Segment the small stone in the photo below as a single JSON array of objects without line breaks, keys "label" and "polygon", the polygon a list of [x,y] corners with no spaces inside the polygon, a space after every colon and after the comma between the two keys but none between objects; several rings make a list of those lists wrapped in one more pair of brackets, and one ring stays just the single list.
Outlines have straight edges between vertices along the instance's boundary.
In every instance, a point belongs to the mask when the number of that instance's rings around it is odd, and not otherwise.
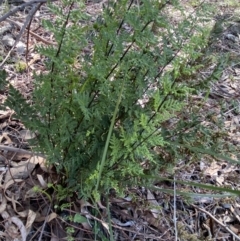
[{"label": "small stone", "polygon": [[26,49],[26,45],[22,42],[20,42],[22,41],[18,42],[16,46],[16,50],[18,54],[24,54],[24,53]]},{"label": "small stone", "polygon": [[12,36],[13,35],[8,34],[6,35],[2,38],[2,41],[3,45],[10,47],[12,47],[14,45],[15,41]]},{"label": "small stone", "polygon": [[238,38],[234,35],[232,34],[228,34],[227,33],[226,38],[234,42],[237,42]]}]

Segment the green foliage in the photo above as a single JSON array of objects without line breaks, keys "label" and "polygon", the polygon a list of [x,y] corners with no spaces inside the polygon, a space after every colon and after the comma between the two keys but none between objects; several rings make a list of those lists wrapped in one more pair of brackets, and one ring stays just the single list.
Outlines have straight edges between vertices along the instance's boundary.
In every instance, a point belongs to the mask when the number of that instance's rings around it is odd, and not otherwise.
[{"label": "green foliage", "polygon": [[0,89],[2,90],[6,88],[7,82],[6,84],[7,72],[5,70],[1,70],[0,68]]},{"label": "green foliage", "polygon": [[21,73],[25,71],[27,69],[27,65],[24,61],[20,61],[15,64],[16,71]]},{"label": "green foliage", "polygon": [[70,241],[74,241],[74,239],[72,235],[73,235],[75,231],[73,227],[67,227],[66,231],[67,235],[67,240]]},{"label": "green foliage", "polygon": [[[197,111],[193,112],[187,109],[188,104],[187,99],[192,93],[203,89],[221,68],[219,64],[208,79],[198,79],[196,74],[203,66],[199,60],[205,58],[210,29],[206,27],[209,12],[201,13],[202,4],[198,6],[193,14],[186,17],[178,1],[143,0],[139,1],[119,0],[121,1],[108,1],[104,7],[102,15],[93,21],[85,13],[84,6],[79,2],[73,3],[65,0],[63,9],[50,4],[51,11],[57,16],[55,22],[44,21],[44,26],[53,32],[58,46],[39,47],[39,52],[47,58],[46,65],[48,72],[35,77],[35,87],[32,95],[31,106],[11,85],[6,105],[13,109],[29,130],[37,132],[37,142],[32,144],[47,156],[49,163],[54,164],[62,177],[63,185],[85,197],[93,196],[97,199],[113,187],[120,193],[126,186],[143,185],[153,182],[148,173],[154,174],[175,165],[176,161],[193,152],[188,146],[201,148],[212,147],[213,143],[210,130],[202,126]],[[173,19],[176,12],[182,15],[177,21]]]},{"label": "green foliage", "polygon": [[74,215],[73,222],[80,223],[88,222],[87,221],[87,219],[83,216],[77,213]]}]

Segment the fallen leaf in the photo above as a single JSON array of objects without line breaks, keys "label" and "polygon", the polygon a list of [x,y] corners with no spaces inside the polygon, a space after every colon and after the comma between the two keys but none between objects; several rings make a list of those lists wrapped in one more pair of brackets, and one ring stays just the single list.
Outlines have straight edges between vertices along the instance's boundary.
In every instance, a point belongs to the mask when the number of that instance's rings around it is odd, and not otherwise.
[{"label": "fallen leaf", "polygon": [[30,131],[31,130],[24,129],[26,130],[23,130],[19,131],[19,133],[22,139],[25,140],[30,140],[35,138],[36,136],[36,134],[35,133]]},{"label": "fallen leaf", "polygon": [[39,182],[41,186],[41,187],[46,188],[48,187],[47,183],[44,181],[46,180],[44,180],[42,175],[37,174],[37,177]]},{"label": "fallen leaf", "polygon": [[[154,217],[154,218],[158,218],[159,217],[160,209],[159,211],[160,207],[154,196],[150,191],[149,189],[147,192],[147,200],[150,205],[150,207],[153,207],[150,210],[152,213]],[[159,209],[158,209],[154,207],[159,207]]]},{"label": "fallen leaf", "polygon": [[109,234],[109,225],[105,222],[101,220],[99,221],[101,222],[103,226],[108,232]]},{"label": "fallen leaf", "polygon": [[2,137],[6,139],[6,142],[3,144],[12,144],[13,143],[11,139],[8,135],[8,133],[4,132],[3,134],[2,132]]},{"label": "fallen leaf", "polygon": [[218,162],[214,161],[213,161],[209,167],[205,169],[204,174],[206,175],[210,175],[211,177],[216,176],[218,175],[218,171],[221,170],[221,166]]},{"label": "fallen leaf", "polygon": [[34,156],[30,158],[29,161],[30,163],[39,164],[41,168],[44,172],[48,172],[49,171],[49,167],[48,169],[46,159],[40,156]]},{"label": "fallen leaf", "polygon": [[0,213],[1,213],[6,210],[7,202],[5,196],[4,197],[1,193],[1,200],[0,209]]},{"label": "fallen leaf", "polygon": [[42,215],[41,216],[38,212],[36,219],[34,220],[37,222],[41,222],[46,220],[46,222],[49,222],[56,218],[57,218],[58,215],[57,214],[53,212],[54,213],[49,214],[48,216]]},{"label": "fallen leaf", "polygon": [[27,218],[26,227],[27,233],[29,233],[31,229],[32,225],[35,220],[36,216],[36,212],[32,211],[34,210],[29,209],[28,215]]},{"label": "fallen leaf", "polygon": [[54,212],[52,213],[46,217],[46,222],[49,222],[56,218],[57,218],[58,215]]},{"label": "fallen leaf", "polygon": [[32,163],[28,161],[21,161],[18,165],[18,166],[13,167],[8,170],[6,174],[5,179],[4,181],[7,182],[12,179],[26,179],[28,177],[35,167],[35,164]]},{"label": "fallen leaf", "polygon": [[15,217],[12,217],[8,220],[11,222],[12,222],[17,226],[20,231],[22,237],[22,241],[26,241],[27,235],[26,229],[23,223],[19,218]]}]

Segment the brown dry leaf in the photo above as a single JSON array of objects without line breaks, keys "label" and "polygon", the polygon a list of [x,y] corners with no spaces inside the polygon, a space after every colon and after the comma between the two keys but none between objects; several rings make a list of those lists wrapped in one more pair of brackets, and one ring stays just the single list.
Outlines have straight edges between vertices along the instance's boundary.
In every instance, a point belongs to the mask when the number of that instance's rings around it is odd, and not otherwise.
[{"label": "brown dry leaf", "polygon": [[213,161],[209,167],[207,168],[206,169],[204,172],[205,175],[211,175],[209,176],[214,177],[218,175],[218,171],[222,169],[221,164],[219,162]]},{"label": "brown dry leaf", "polygon": [[30,209],[28,213],[27,219],[26,226],[27,233],[29,233],[31,229],[32,225],[35,220],[36,216],[36,213]]},{"label": "brown dry leaf", "polygon": [[25,129],[20,131],[19,132],[19,133],[22,139],[25,140],[30,140],[35,138],[36,136],[36,134],[35,133],[30,131],[30,130]]},{"label": "brown dry leaf", "polygon": [[3,186],[2,184],[3,182],[4,176],[6,172],[7,171],[3,171],[0,175],[0,188],[4,187]]},{"label": "brown dry leaf", "polygon": [[216,177],[216,181],[219,187],[220,184],[220,186],[223,185],[224,181],[225,181],[225,179],[223,175],[218,176]]},{"label": "brown dry leaf", "polygon": [[227,120],[229,121],[226,121],[224,122],[226,130],[227,128],[228,130],[231,126],[231,121]]},{"label": "brown dry leaf", "polygon": [[48,172],[49,170],[47,167],[47,162],[45,158],[38,156],[34,156],[30,158],[29,161],[31,163],[36,164],[34,165],[39,164],[41,168],[44,172]]},{"label": "brown dry leaf", "polygon": [[39,195],[35,190],[35,187],[34,187],[30,189],[25,193],[24,199],[35,198]]},{"label": "brown dry leaf", "polygon": [[2,137],[6,139],[7,140],[3,143],[6,144],[12,144],[13,143],[11,139],[8,135],[8,133],[4,132],[3,134],[2,132]]},{"label": "brown dry leaf", "polygon": [[115,198],[111,198],[111,202],[113,203],[117,203],[118,207],[119,205],[120,207],[126,209],[124,208],[128,209],[132,199],[128,197],[126,198],[119,198],[119,197],[117,198],[113,197]]},{"label": "brown dry leaf", "polygon": [[31,60],[29,61],[28,65],[31,69],[35,69],[33,65],[36,61],[41,60],[41,58],[40,54],[33,54],[33,56]]},{"label": "brown dry leaf", "polygon": [[101,220],[100,220],[103,226],[108,232],[108,235],[110,233],[109,230],[109,225],[105,222]]},{"label": "brown dry leaf", "polygon": [[154,217],[154,218],[158,218],[159,216],[160,210],[156,208],[155,207],[159,207],[160,209],[159,205],[154,196],[150,191],[149,189],[147,192],[147,200],[150,205],[150,207],[154,207],[152,208],[150,210],[152,213]]},{"label": "brown dry leaf", "polygon": [[52,213],[45,218],[46,220],[46,222],[50,222],[54,219],[57,218],[58,215],[57,214],[53,212],[54,213]]},{"label": "brown dry leaf", "polygon": [[0,143],[2,143],[4,136],[2,134],[0,137]]},{"label": "brown dry leaf", "polygon": [[[12,154],[10,158],[7,156],[9,160],[10,159],[17,161],[22,161],[24,159],[25,160],[29,159],[32,155],[30,154],[16,153],[15,152],[13,156]],[[13,163],[12,161],[11,164]]]},{"label": "brown dry leaf", "polygon": [[[223,162],[223,167],[225,167],[221,169],[221,173],[226,174],[228,174],[234,172],[234,171],[239,169],[236,168],[236,166],[230,164],[224,163]],[[237,161],[236,157],[232,156],[234,155],[229,155],[230,158]]]},{"label": "brown dry leaf", "polygon": [[[3,238],[3,237],[6,238],[6,233],[1,231],[0,232],[0,237]],[[8,239],[4,239],[2,240],[6,240]]]},{"label": "brown dry leaf", "polygon": [[1,213],[6,210],[7,203],[6,199],[4,195],[3,196],[1,192],[1,200],[0,209],[0,213]]},{"label": "brown dry leaf", "polygon": [[[87,206],[91,206],[91,204],[81,199],[82,200],[77,200],[78,203],[80,203],[80,207],[81,211],[79,209],[74,211],[81,212],[81,214],[83,214],[87,219],[90,218],[90,215],[87,214],[89,213],[87,209],[84,208]],[[88,223],[90,222],[81,222],[81,224],[84,228],[84,229],[88,230],[92,230],[92,228],[90,224]]]},{"label": "brown dry leaf", "polygon": [[53,212],[54,213],[49,214],[48,216],[42,215],[41,216],[38,212],[35,220],[37,222],[41,222],[46,220],[47,223],[48,221],[48,223],[54,219],[57,218],[58,215],[57,214]]},{"label": "brown dry leaf", "polygon": [[14,179],[26,179],[31,173],[35,167],[35,164],[34,164],[29,161],[21,161],[18,165],[9,169],[6,174],[5,178],[5,182],[7,182],[13,178]]},{"label": "brown dry leaf", "polygon": [[43,180],[43,176],[38,174],[37,173],[37,178],[42,188],[47,188],[48,186],[44,179]]},{"label": "brown dry leaf", "polygon": [[[9,213],[5,211],[1,213],[1,217],[2,216],[5,221],[6,219],[5,226],[5,232],[6,240],[14,240],[25,241],[27,236],[26,230],[23,223],[22,222],[19,218],[15,217],[10,217]],[[21,234],[21,239],[19,239],[19,230]]]},{"label": "brown dry leaf", "polygon": [[5,110],[7,111],[0,110],[0,118],[1,120],[6,118],[12,115],[13,115],[14,111],[10,110]]},{"label": "brown dry leaf", "polygon": [[[16,180],[11,180],[6,183],[4,183],[4,192],[5,196],[8,201],[12,201],[11,196],[10,198],[7,194],[6,196],[6,192],[7,192],[9,187],[14,184],[16,185],[16,184],[21,182],[24,180],[20,179],[14,179]],[[19,205],[21,204],[17,202]]]},{"label": "brown dry leaf", "polygon": [[5,139],[4,144],[7,144],[8,145],[13,143],[10,137],[9,137],[7,132],[3,132],[1,136],[1,144],[4,138]]},{"label": "brown dry leaf", "polygon": [[234,117],[230,122],[229,131],[231,132],[235,132],[238,128],[239,124],[238,126],[237,121],[238,121],[237,118]]},{"label": "brown dry leaf", "polygon": [[22,241],[26,241],[27,235],[26,229],[23,223],[19,218],[15,217],[12,217],[8,220],[11,222],[15,224],[18,228],[21,234],[22,240]]},{"label": "brown dry leaf", "polygon": [[229,240],[229,239],[231,235],[230,233],[225,233],[221,231],[218,231],[217,236],[220,240]]},{"label": "brown dry leaf", "polygon": [[2,218],[6,220],[10,217],[10,216],[7,211],[3,211],[1,214]]},{"label": "brown dry leaf", "polygon": [[12,179],[12,178],[17,179],[26,179],[30,174],[33,170],[37,164],[39,164],[42,170],[47,172],[46,161],[46,159],[42,157],[36,156],[34,156],[32,157],[26,161],[22,161],[18,163],[16,163],[12,162],[13,167],[10,168],[7,172],[5,178],[5,183]]},{"label": "brown dry leaf", "polygon": [[106,207],[102,205],[101,201],[98,201],[97,203],[100,208],[102,209],[106,209]]},{"label": "brown dry leaf", "polygon": [[239,205],[236,201],[234,204],[235,207],[240,208],[240,203]]},{"label": "brown dry leaf", "polygon": [[143,216],[144,220],[150,224],[151,225],[157,228],[161,228],[161,224],[160,224],[159,220],[153,217],[152,213],[151,213],[148,211],[146,211]]},{"label": "brown dry leaf", "polygon": [[236,205],[231,205],[230,209],[233,214],[238,221],[240,221],[240,212],[239,207],[236,207]]},{"label": "brown dry leaf", "polygon": [[23,181],[21,179],[17,179],[15,180],[11,180],[7,183],[4,186],[4,194],[6,199],[12,203],[12,206],[15,212],[16,213],[20,216],[24,218],[27,217],[28,213],[28,210],[20,211],[20,213],[17,209],[17,205],[19,205],[22,209],[22,205],[17,201],[18,199],[18,194],[19,190],[17,189],[16,188],[16,193],[13,193],[9,190],[7,189],[9,188],[13,185],[16,185],[16,183],[21,182]]},{"label": "brown dry leaf", "polygon": [[[17,209],[17,205],[16,207],[17,202],[15,201],[13,195],[11,199],[11,200],[13,208],[16,214],[17,213],[20,217],[24,218],[28,216],[28,214],[29,210],[27,209],[23,211],[20,211],[20,213]],[[21,205],[20,205],[21,207],[23,206]]]},{"label": "brown dry leaf", "polygon": [[11,240],[15,240],[19,241],[19,237],[18,239],[19,235],[18,228],[13,224],[6,223],[5,226],[5,231],[10,239]]},{"label": "brown dry leaf", "polygon": [[240,232],[240,225],[238,224],[233,224],[235,225],[230,225],[229,227],[231,230],[232,231],[236,234],[239,234]]},{"label": "brown dry leaf", "polygon": [[83,214],[87,219],[91,219],[91,215],[89,215],[89,211],[84,207],[89,207],[87,206],[93,207],[90,203],[82,199],[78,201],[80,203],[81,207],[81,214]]},{"label": "brown dry leaf", "polygon": [[219,220],[223,223],[230,223],[236,221],[236,219],[233,215],[229,214],[225,214],[224,216],[219,218]]}]

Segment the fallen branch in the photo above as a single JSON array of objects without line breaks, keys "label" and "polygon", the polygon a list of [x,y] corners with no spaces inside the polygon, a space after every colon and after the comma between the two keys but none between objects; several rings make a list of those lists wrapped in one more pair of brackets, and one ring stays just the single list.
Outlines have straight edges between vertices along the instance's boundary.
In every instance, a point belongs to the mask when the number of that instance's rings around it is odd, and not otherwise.
[{"label": "fallen branch", "polygon": [[18,148],[2,145],[0,145],[0,150],[4,150],[13,152],[17,153],[26,154],[34,156],[37,156],[46,157],[42,154],[33,152],[25,150],[25,149]]}]

